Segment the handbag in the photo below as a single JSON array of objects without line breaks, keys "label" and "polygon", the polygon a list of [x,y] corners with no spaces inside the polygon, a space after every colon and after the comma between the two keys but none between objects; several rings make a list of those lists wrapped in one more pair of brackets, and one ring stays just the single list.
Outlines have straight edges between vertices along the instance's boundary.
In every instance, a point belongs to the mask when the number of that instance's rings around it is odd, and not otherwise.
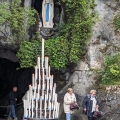
[{"label": "handbag", "polygon": [[103,116],[103,112],[99,111],[95,111],[93,115],[94,118],[101,117]]},{"label": "handbag", "polygon": [[70,106],[70,110],[72,110],[77,109],[78,111],[79,107],[77,103],[71,103]]}]

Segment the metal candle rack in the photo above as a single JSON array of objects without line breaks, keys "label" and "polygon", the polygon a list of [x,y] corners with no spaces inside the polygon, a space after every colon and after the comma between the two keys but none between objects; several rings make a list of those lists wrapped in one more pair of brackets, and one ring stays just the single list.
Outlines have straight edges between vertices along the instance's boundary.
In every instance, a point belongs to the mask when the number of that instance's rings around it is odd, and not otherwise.
[{"label": "metal candle rack", "polygon": [[24,104],[24,118],[32,120],[46,120],[50,119],[50,120],[54,119],[58,119],[59,113],[60,102],[59,104],[57,101],[57,94],[55,93],[56,89],[56,83],[53,83],[53,75],[50,75],[50,66],[48,64],[48,57],[45,57],[45,60],[44,57],[44,39],[42,39],[42,55],[41,60],[39,56],[37,59],[37,65],[35,67],[35,74],[32,74],[32,85],[29,85],[29,89],[23,98]]}]

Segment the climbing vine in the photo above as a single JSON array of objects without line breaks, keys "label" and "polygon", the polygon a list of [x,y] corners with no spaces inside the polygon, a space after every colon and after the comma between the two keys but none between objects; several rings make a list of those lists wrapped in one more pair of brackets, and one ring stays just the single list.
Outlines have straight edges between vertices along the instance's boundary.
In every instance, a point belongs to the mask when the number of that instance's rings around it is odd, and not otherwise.
[{"label": "climbing vine", "polygon": [[[80,58],[86,53],[85,46],[88,39],[90,38],[91,34],[92,26],[95,20],[95,15],[94,6],[95,8],[94,0],[61,0],[62,5],[64,6],[65,14],[65,24],[63,24],[59,25],[59,26],[58,36],[56,37],[50,38],[50,39],[45,41],[45,55],[48,56],[49,56],[50,60],[51,61],[49,61],[52,68],[58,69],[65,68],[67,64],[72,63],[77,63]],[[21,67],[29,67],[35,64],[36,56],[38,56],[40,53],[34,51],[41,48],[41,45],[38,43],[41,43],[39,39],[37,38],[38,39],[34,40],[30,43],[24,42],[24,43],[20,45],[20,48],[17,54],[17,55],[20,60]],[[26,46],[30,46],[28,47],[26,49]]]},{"label": "climbing vine", "polygon": [[114,26],[115,26],[115,30],[118,30],[120,27],[120,14],[117,14],[113,20]]},{"label": "climbing vine", "polygon": [[25,38],[27,34],[25,33],[27,33],[26,29],[27,25],[33,25],[35,22],[34,13],[35,15],[36,11],[31,9],[27,7],[22,7],[21,4],[21,0],[11,0],[13,1],[5,2],[0,2],[0,32],[2,33],[3,37],[7,39],[10,43],[15,42],[15,41],[19,43],[23,41],[24,41]]},{"label": "climbing vine", "polygon": [[101,82],[101,84],[105,85],[114,84],[120,84],[120,53],[118,53],[120,52],[116,53],[112,56],[107,56],[105,61],[103,65],[103,71],[102,69],[99,73],[99,77],[98,77]]}]

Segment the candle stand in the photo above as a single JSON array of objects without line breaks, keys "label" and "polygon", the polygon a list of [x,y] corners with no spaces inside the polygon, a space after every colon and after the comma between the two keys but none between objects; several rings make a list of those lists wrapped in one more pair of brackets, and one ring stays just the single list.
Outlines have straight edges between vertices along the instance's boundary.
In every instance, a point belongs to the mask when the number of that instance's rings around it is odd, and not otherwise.
[{"label": "candle stand", "polygon": [[60,103],[57,102],[57,94],[55,93],[56,89],[56,83],[53,83],[53,75],[50,74],[50,67],[48,63],[48,57],[44,57],[44,39],[42,39],[42,53],[41,57],[38,57],[37,60],[37,65],[35,67],[35,73],[31,75],[32,79],[32,85],[29,85],[29,90],[28,90],[23,98],[24,106],[24,118],[28,120],[57,120],[59,116],[59,111]]}]

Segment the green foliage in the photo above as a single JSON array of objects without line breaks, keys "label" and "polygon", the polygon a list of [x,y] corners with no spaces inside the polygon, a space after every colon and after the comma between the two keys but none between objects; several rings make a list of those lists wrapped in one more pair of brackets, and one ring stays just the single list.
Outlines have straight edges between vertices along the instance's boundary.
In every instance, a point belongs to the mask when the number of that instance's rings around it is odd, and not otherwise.
[{"label": "green foliage", "polygon": [[107,85],[112,84],[116,84],[120,83],[120,53],[117,53],[112,56],[108,56],[107,55],[106,60],[103,67],[104,69],[103,70],[99,72],[99,76],[102,84]]},{"label": "green foliage", "polygon": [[93,8],[95,7],[94,0],[90,1],[92,0],[62,0],[65,5],[65,10],[66,22],[64,27],[60,32],[62,33],[64,40],[68,40],[69,42],[69,61],[75,63],[77,63],[81,56],[85,54],[85,46],[86,42],[90,36],[91,34],[91,29],[94,22],[95,13]]},{"label": "green foliage", "polygon": [[[80,58],[80,57],[84,55],[86,51],[85,49],[85,45],[87,41],[91,35],[91,31],[95,18],[95,13],[93,7],[94,9],[95,3],[94,5],[94,0],[61,0],[62,4],[64,4],[65,8],[65,24],[60,25],[56,25],[60,27],[59,28],[58,36],[54,38],[50,38],[50,39],[45,41],[45,55],[49,57],[50,60],[49,63],[51,67],[60,70],[61,68],[65,68],[67,64],[72,63],[77,63]],[[41,40],[37,39],[35,41],[33,40],[32,42],[28,44],[30,46],[27,48],[26,47],[27,42],[25,42],[22,44],[21,45],[17,55],[20,60],[21,67],[29,67],[34,65],[35,63],[36,56],[39,56],[41,52],[38,52],[41,47]],[[28,49],[29,48],[30,48],[30,50]],[[27,55],[27,59],[26,57]]]},{"label": "green foliage", "polygon": [[116,15],[113,21],[113,22],[115,26],[115,30],[118,30],[120,27],[120,14],[119,14],[117,15]]},{"label": "green foliage", "polygon": [[[45,41],[45,56],[49,56],[49,63],[51,67],[52,65],[52,67],[57,69],[64,68],[68,62],[68,60],[66,56],[69,54],[66,52],[68,48],[68,43],[59,37],[56,38],[58,39],[50,39],[49,41]],[[31,42],[27,41],[24,41],[20,46],[20,48],[17,54],[17,56],[20,60],[20,65],[22,68],[27,67],[31,67],[36,64],[36,58],[37,56],[41,56],[41,40],[35,40]]]},{"label": "green foliage", "polygon": [[[36,13],[35,10],[31,10],[30,8],[24,7],[21,6],[21,0],[13,0],[10,2],[0,2],[0,32],[2,32],[5,38],[12,42],[13,41],[17,41],[19,43],[24,40],[24,39],[26,35],[26,26],[29,25],[33,25],[35,22],[34,14]],[[13,35],[10,35],[10,31],[11,33]]]}]

